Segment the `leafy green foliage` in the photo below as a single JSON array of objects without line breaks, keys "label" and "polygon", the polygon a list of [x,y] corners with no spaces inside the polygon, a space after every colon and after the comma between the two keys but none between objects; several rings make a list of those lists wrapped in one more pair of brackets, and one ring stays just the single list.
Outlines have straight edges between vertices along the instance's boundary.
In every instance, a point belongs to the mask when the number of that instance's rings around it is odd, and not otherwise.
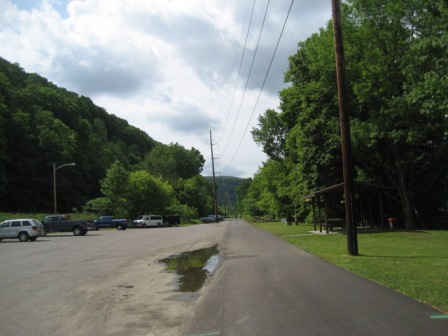
[{"label": "leafy green foliage", "polygon": [[202,176],[198,175],[187,180],[179,179],[174,187],[167,181],[155,176],[144,170],[128,171],[120,161],[116,161],[108,170],[106,176],[101,182],[101,191],[104,196],[88,203],[85,209],[89,211],[102,211],[109,210],[118,217],[135,218],[139,215],[146,214],[173,214],[180,215],[184,221],[190,221],[198,217],[212,212],[213,206],[213,200],[209,183]]},{"label": "leafy green foliage", "polygon": [[[442,0],[427,2],[409,0],[398,2],[391,0],[351,0],[343,4],[343,27],[350,110],[352,141],[356,179],[391,186],[396,190],[393,197],[401,206],[406,228],[413,229],[418,224],[428,227],[442,227],[434,219],[447,204],[448,170],[447,120],[448,58],[448,4]],[[296,54],[291,56],[285,78],[292,85],[280,92],[280,112],[269,110],[259,118],[259,126],[252,131],[254,139],[270,157],[282,163],[278,176],[273,176],[270,161],[262,167],[246,193],[246,213],[261,212],[270,216],[276,208],[278,213],[286,211],[285,203],[297,203],[299,212],[303,218],[309,209],[300,197],[310,192],[342,182],[342,170],[332,25],[327,26],[300,44]]]},{"label": "leafy green foliage", "polygon": [[75,168],[61,170],[57,172],[58,209],[65,213],[74,208],[81,208],[89,200],[97,198],[100,194],[99,180],[103,179],[108,168],[118,159],[129,169],[139,165],[157,143],[144,132],[130,125],[126,121],[108,113],[103,109],[94,105],[91,100],[59,87],[36,74],[28,74],[16,64],[12,64],[0,58],[0,200],[0,210],[36,212],[53,210],[53,193],[52,168],[54,163],[58,166],[70,162],[76,162]]},{"label": "leafy green foliage", "polygon": [[197,149],[193,148],[187,151],[184,147],[177,143],[168,145],[158,144],[148,155],[146,159],[147,166],[150,172],[155,176],[159,176],[173,184],[180,178],[187,179],[195,176],[201,173],[205,160],[202,155]]},{"label": "leafy green foliage", "polygon": [[286,128],[284,124],[280,118],[277,112],[273,110],[267,110],[264,116],[263,115],[259,117],[259,129],[252,129],[252,137],[256,143],[262,145],[264,151],[268,156],[270,158],[274,160],[281,159],[285,157],[285,148]]},{"label": "leafy green foliage", "polygon": [[188,179],[179,179],[176,183],[174,188],[177,199],[179,203],[187,206],[192,209],[195,209],[200,217],[205,216],[214,212],[213,191],[212,184],[207,181],[204,177],[199,175]]},{"label": "leafy green foliage", "polygon": [[127,193],[126,191],[129,217],[136,218],[138,215],[151,213],[156,214],[165,214],[168,206],[173,203],[174,196],[174,192],[171,185],[159,178],[156,178],[149,173],[141,170],[130,173],[129,178],[129,182],[127,185]]},{"label": "leafy green foliage", "polygon": [[[119,217],[133,217],[143,213],[181,213],[187,218],[195,218],[200,213],[207,214],[211,212],[213,202],[209,185],[199,177],[205,160],[197,149],[187,150],[177,143],[168,145],[158,144],[144,132],[130,125],[124,120],[109,114],[105,110],[94,105],[90,99],[58,87],[36,74],[27,74],[18,66],[0,58],[0,199],[0,210],[35,212],[53,210],[53,163],[57,166],[70,162],[76,162],[76,167],[58,170],[56,176],[58,200],[58,208],[62,213],[74,208],[81,208],[99,214],[113,214]],[[173,187],[183,190],[176,199]]]},{"label": "leafy green foliage", "polygon": [[113,212],[113,210],[111,209],[109,200],[105,197],[100,197],[95,199],[94,199],[87,202],[83,209],[84,212],[95,213],[93,214],[99,215]]},{"label": "leafy green foliage", "polygon": [[185,204],[181,204],[175,203],[166,208],[166,213],[179,215],[181,218],[181,222],[186,223],[192,223],[193,221],[199,217],[197,209],[191,207]]},{"label": "leafy green foliage", "polygon": [[108,201],[108,205],[112,210],[112,214],[118,217],[123,217],[126,215],[127,201],[126,194],[128,189],[129,173],[124,166],[121,161],[116,161],[110,168],[107,172],[106,176],[101,182],[101,191],[105,197]]}]

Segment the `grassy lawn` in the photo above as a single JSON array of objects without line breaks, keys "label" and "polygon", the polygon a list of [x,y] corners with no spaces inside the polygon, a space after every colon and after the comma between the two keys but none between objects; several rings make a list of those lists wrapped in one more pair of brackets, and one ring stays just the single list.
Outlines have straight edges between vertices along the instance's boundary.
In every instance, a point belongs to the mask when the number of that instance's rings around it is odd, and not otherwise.
[{"label": "grassy lawn", "polygon": [[390,230],[379,232],[358,231],[359,256],[348,256],[347,251],[346,236],[342,234],[318,235],[309,233],[314,229],[312,225],[303,224],[288,226],[283,223],[275,222],[253,223],[253,225],[270,232],[296,246],[331,263],[391,288],[408,296],[437,308],[448,313],[448,231],[413,231],[409,232]]}]

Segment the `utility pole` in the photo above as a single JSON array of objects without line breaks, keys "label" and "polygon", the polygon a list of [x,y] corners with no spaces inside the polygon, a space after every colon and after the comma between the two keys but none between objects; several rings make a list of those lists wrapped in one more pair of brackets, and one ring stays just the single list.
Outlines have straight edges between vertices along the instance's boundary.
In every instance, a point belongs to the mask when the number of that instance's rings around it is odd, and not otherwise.
[{"label": "utility pole", "polygon": [[218,222],[218,208],[217,204],[216,185],[215,177],[214,158],[213,152],[212,133],[210,129],[210,141],[211,153],[212,165],[212,169],[213,179],[212,177],[213,185],[214,204],[215,217],[215,221]]},{"label": "utility pole", "polygon": [[341,23],[340,0],[332,0],[333,25],[336,62],[337,81],[339,108],[339,113],[341,136],[342,157],[343,165],[344,190],[346,223],[347,245],[348,253],[355,256],[358,255],[357,228],[353,217],[354,215],[353,207],[354,197],[354,185],[351,146],[350,129],[349,108],[345,74],[345,63],[343,43]]},{"label": "utility pole", "polygon": [[57,164],[53,163],[53,185],[54,203],[54,214],[57,214],[57,205],[56,186],[56,171],[64,167],[69,166],[74,166],[77,164],[73,163],[69,163],[56,167],[56,165]]}]

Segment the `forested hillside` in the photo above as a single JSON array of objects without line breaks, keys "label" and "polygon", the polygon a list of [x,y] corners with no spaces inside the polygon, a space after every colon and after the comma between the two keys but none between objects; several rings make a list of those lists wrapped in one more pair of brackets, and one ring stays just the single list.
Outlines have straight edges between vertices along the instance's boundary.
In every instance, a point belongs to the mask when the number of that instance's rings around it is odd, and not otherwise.
[{"label": "forested hillside", "polygon": [[[18,64],[12,64],[0,58],[0,211],[29,212],[51,212],[53,208],[53,168],[74,162],[76,166],[68,166],[57,170],[58,211],[69,212],[75,209],[80,210],[87,202],[103,196],[106,189],[101,187],[101,183],[114,162],[120,162],[127,173],[144,169],[154,177],[168,182],[171,188],[181,191],[188,182],[198,188],[195,192],[203,194],[202,198],[187,197],[183,192],[184,201],[170,202],[185,204],[198,212],[206,214],[211,210],[210,192],[199,176],[204,162],[202,155],[196,149],[187,150],[178,144],[163,145],[157,142],[144,132],[97,106],[88,98],[58,87],[39,75],[26,73]],[[114,195],[123,198],[130,195]]]}]

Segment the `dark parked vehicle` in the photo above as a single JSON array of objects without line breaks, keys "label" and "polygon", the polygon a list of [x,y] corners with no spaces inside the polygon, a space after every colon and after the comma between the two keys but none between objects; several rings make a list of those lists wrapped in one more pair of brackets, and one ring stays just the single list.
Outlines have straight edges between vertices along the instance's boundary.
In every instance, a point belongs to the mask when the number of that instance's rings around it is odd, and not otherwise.
[{"label": "dark parked vehicle", "polygon": [[225,218],[221,215],[216,215],[218,216],[213,215],[209,215],[205,217],[201,217],[200,219],[202,222],[207,223],[218,222],[224,219]]},{"label": "dark parked vehicle", "polygon": [[181,221],[181,217],[178,215],[164,215],[163,218],[163,222],[164,226],[176,226],[180,225]]},{"label": "dark parked vehicle", "polygon": [[98,230],[101,228],[117,228],[117,230],[125,230],[128,226],[128,220],[126,219],[116,219],[112,216],[101,216],[96,220],[95,220],[93,224],[93,228],[94,230]]},{"label": "dark parked vehicle", "polygon": [[47,216],[43,218],[42,223],[46,232],[73,232],[74,235],[78,236],[86,234],[92,221],[86,220],[69,220],[63,215],[50,215],[52,216]]},{"label": "dark parked vehicle", "polygon": [[216,220],[215,216],[207,216],[205,217],[201,217],[200,220],[204,223],[209,223],[216,222]]}]

